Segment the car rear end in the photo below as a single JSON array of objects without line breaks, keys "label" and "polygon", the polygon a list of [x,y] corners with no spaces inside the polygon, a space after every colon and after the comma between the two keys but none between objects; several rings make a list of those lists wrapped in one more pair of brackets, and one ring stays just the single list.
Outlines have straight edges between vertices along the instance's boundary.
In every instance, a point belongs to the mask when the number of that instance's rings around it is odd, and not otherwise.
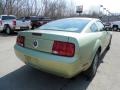
[{"label": "car rear end", "polygon": [[[82,33],[80,33],[89,22],[91,20],[87,20],[75,18],[76,19],[63,19],[54,21],[46,24],[42,26],[36,30],[32,31],[26,31],[18,33],[17,42],[15,46],[15,52],[18,57],[19,58],[24,62],[34,67],[42,70],[48,72],[55,74],[59,76],[64,76],[62,77],[70,78],[77,74],[81,72],[87,64],[86,65],[85,60],[83,57],[87,58],[87,56],[82,56],[82,53],[84,54],[85,52],[84,50],[80,55],[80,46],[79,42],[81,34]],[[84,43],[81,43],[81,45],[84,45]]]},{"label": "car rear end", "polygon": [[5,27],[9,27],[13,32],[15,30],[16,24],[16,17],[13,15],[2,15],[1,18],[0,22],[2,26],[2,30],[5,29],[7,28]]},{"label": "car rear end", "polygon": [[31,16],[31,23],[32,29],[37,28],[43,25],[44,24],[45,24],[51,21],[52,20],[46,17],[43,17]]},{"label": "car rear end", "polygon": [[109,31],[111,30],[111,23],[109,22],[105,22],[104,24],[105,28]]},{"label": "car rear end", "polygon": [[0,18],[0,29],[2,32],[5,28],[5,25],[9,26],[11,29],[15,27],[14,26],[16,18],[14,15],[1,15]]},{"label": "car rear end", "polygon": [[53,20],[49,19],[51,18],[45,17],[43,18],[41,18],[40,21],[41,25],[43,25]]},{"label": "car rear end", "polygon": [[27,30],[31,29],[31,21],[29,20],[16,20],[16,23],[15,30]]},{"label": "car rear end", "polygon": [[41,26],[41,24],[38,17],[36,16],[32,16],[30,17],[32,29],[36,28],[40,26]]},{"label": "car rear end", "polygon": [[18,57],[19,58],[24,62],[27,64],[44,71],[49,72],[55,74],[59,76],[62,76],[68,78],[72,77],[81,71],[82,67],[81,66],[82,63],[80,63],[79,56],[79,48],[77,39],[68,35],[67,34],[69,33],[65,33],[64,36],[61,34],[58,33],[64,33],[62,32],[56,31],[58,32],[49,31],[49,33],[45,32],[46,31],[42,31],[38,33],[34,32],[24,33],[23,32],[19,33],[17,38],[17,42],[15,46],[15,52]]}]

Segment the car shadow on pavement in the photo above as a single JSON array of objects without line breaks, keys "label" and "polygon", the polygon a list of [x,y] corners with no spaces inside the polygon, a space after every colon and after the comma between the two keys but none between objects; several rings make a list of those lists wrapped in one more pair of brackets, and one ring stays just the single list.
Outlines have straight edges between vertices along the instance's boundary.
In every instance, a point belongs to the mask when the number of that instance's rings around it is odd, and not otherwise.
[{"label": "car shadow on pavement", "polygon": [[65,89],[70,90],[78,90],[79,87],[79,90],[86,90],[86,89],[88,86],[90,82],[91,81],[87,81],[85,77],[81,75],[77,76],[76,78],[71,80],[72,79],[67,79],[53,75],[43,72],[40,71],[30,67],[27,65],[24,66],[15,71],[10,73],[11,74],[7,74],[7,75],[0,78],[0,90],[67,90]]},{"label": "car shadow on pavement", "polygon": [[[91,82],[93,80],[87,80],[87,78],[83,75],[81,74],[72,79],[67,79],[60,77],[58,77],[54,75],[43,72],[42,72],[39,70],[33,68],[27,65],[24,65],[24,66],[0,78],[0,90],[86,90]],[[105,51],[102,56],[101,61],[103,61],[103,59],[107,51]]]},{"label": "car shadow on pavement", "polygon": [[99,65],[102,63],[104,63],[104,60],[103,60],[106,54],[109,50],[106,49],[102,54],[100,57]]}]

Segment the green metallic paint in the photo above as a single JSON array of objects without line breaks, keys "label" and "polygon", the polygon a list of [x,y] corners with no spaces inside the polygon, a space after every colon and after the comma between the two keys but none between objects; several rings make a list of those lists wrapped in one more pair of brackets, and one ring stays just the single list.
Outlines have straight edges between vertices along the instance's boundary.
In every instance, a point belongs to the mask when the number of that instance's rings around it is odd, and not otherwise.
[{"label": "green metallic paint", "polygon": [[19,58],[21,60],[27,64],[39,69],[45,70],[47,72],[55,74],[59,76],[62,76],[66,78],[70,78],[82,71],[82,68],[80,62],[77,58],[63,57],[50,54],[45,53],[32,50],[20,47],[21,46],[15,45],[15,53]]},{"label": "green metallic paint", "polygon": [[[96,53],[99,47],[101,47],[101,53],[103,52],[109,43],[111,35],[110,33],[106,31],[92,32],[90,31],[89,27],[86,26],[85,30],[82,30],[84,31],[80,33],[72,32],[57,31],[47,30],[41,30],[27,31],[21,32],[17,35],[20,35],[25,36],[25,47],[18,46],[17,43],[14,48],[15,50],[16,56],[22,60],[23,62],[41,70],[55,74],[59,76],[64,76],[62,77],[70,78],[83,71],[88,69],[91,64]],[[54,40],[73,43],[75,44],[75,55],[72,57],[67,57],[55,55],[52,54],[52,48],[54,41]],[[33,47],[33,42],[34,40],[38,40],[39,46],[36,48]],[[33,33],[40,33],[43,35],[39,36],[35,36],[31,34]],[[93,22],[93,21],[87,25],[90,26]]]}]

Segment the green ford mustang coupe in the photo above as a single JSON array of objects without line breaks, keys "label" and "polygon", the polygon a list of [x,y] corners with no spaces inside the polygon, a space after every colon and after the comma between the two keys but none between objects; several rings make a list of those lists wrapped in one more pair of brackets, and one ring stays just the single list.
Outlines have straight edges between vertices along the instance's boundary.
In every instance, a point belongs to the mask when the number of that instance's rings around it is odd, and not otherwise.
[{"label": "green ford mustang coupe", "polygon": [[112,37],[111,33],[105,30],[104,26],[99,19],[91,18],[79,18],[75,17],[77,18],[68,18],[56,20],[48,23],[40,27],[35,30],[19,32],[18,34],[16,43],[14,47],[15,52],[17,57],[24,62],[24,63],[33,67],[41,70],[47,72],[66,78],[71,78],[79,73],[84,71],[89,78],[93,78],[95,75],[97,70],[99,59],[101,55],[105,50],[110,48],[111,39]]}]

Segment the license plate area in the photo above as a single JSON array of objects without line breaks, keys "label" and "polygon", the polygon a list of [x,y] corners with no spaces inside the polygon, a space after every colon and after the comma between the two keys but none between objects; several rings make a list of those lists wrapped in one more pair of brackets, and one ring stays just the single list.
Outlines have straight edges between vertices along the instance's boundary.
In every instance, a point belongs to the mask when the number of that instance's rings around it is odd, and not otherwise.
[{"label": "license plate area", "polygon": [[28,29],[28,27],[20,27],[20,29],[25,30],[23,29]]},{"label": "license plate area", "polygon": [[25,56],[25,60],[26,59],[28,64],[33,65],[37,65],[38,64],[38,60],[35,58],[29,56]]},{"label": "license plate area", "polygon": [[26,56],[25,54],[25,58],[27,61],[31,60],[31,57],[30,56]]},{"label": "license plate area", "polygon": [[15,27],[15,29],[20,29],[20,27]]}]

